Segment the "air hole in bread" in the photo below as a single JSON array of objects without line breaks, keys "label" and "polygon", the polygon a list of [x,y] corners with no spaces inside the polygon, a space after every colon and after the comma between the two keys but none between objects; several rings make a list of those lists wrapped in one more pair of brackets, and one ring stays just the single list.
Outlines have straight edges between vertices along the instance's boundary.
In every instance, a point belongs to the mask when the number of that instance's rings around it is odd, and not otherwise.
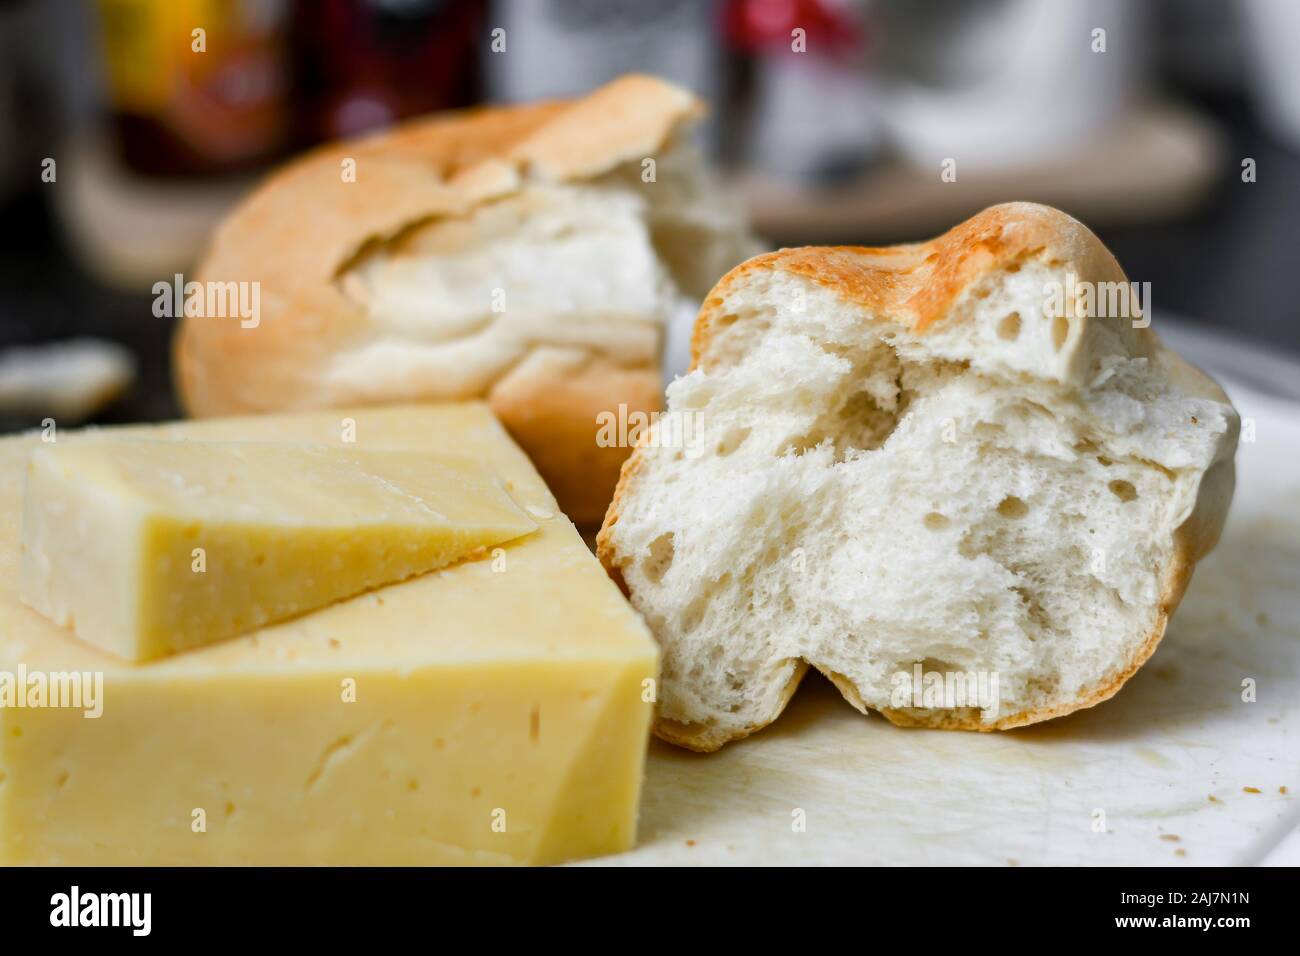
[{"label": "air hole in bread", "polygon": [[702,592],[686,606],[681,615],[678,626],[685,632],[693,632],[700,626],[708,607],[708,592]]},{"label": "air hole in bread", "polygon": [[[934,674],[946,675],[946,674],[963,672],[965,668],[945,660],[932,658],[926,658],[920,662],[923,675]],[[897,669],[910,673],[913,669],[913,665],[905,665]]]},{"label": "air hole in bread", "polygon": [[731,454],[744,444],[752,430],[748,428],[740,428],[731,430],[716,447],[716,454],[724,457]]},{"label": "air hole in bread", "polygon": [[924,524],[927,529],[934,531],[940,531],[948,528],[951,524],[951,520],[940,512],[930,512],[924,516]]},{"label": "air hole in bread", "polygon": [[734,311],[715,316],[709,320],[709,335],[707,348],[700,359],[700,367],[707,370],[720,365],[726,365],[738,360],[757,340],[761,340],[770,328],[771,320],[769,316]]},{"label": "air hole in bread", "polygon": [[1026,680],[1026,692],[1040,699],[1052,699],[1059,693],[1060,681],[1059,676],[1055,674],[1037,674]]},{"label": "air hole in bread", "polygon": [[811,431],[788,443],[783,453],[801,456],[828,441],[833,448],[835,461],[843,461],[856,452],[876,450],[881,447],[899,423],[901,408],[891,409],[881,407],[873,396],[865,391],[850,395],[836,410],[820,416]]},{"label": "air hole in bread", "polygon": [[1148,459],[1139,459],[1139,462],[1142,466],[1152,468],[1165,477],[1168,481],[1175,481],[1177,478],[1177,473],[1171,469]]},{"label": "air hole in bread", "polygon": [[1069,319],[1063,316],[1056,316],[1052,322],[1052,339],[1053,347],[1056,351],[1060,351],[1068,338],[1070,331],[1070,324]]},{"label": "air hole in bread", "polygon": [[1018,312],[1011,312],[1000,321],[997,328],[997,333],[1000,338],[1007,341],[1014,341],[1019,337],[1021,328],[1021,319]]},{"label": "air hole in bread", "polygon": [[1129,502],[1136,500],[1138,496],[1137,490],[1133,484],[1124,480],[1117,479],[1110,482],[1108,486],[1111,492],[1122,501]]},{"label": "air hole in bread", "polygon": [[997,507],[998,513],[1004,517],[1012,519],[1017,519],[1022,518],[1028,514],[1030,509],[1026,503],[1021,499],[1015,496],[1007,496],[1001,501]]},{"label": "air hole in bread", "polygon": [[1028,626],[1024,627],[1024,634],[1030,642],[1036,641],[1038,636],[1050,632],[1050,621],[1042,605],[1029,589],[1017,586],[1012,588],[1013,592],[1017,594],[1026,613]]},{"label": "air hole in bread", "polygon": [[649,555],[643,563],[643,571],[648,579],[655,584],[660,583],[673,562],[675,554],[674,535],[671,531],[659,536],[652,541],[649,548]]},{"label": "air hole in bread", "polygon": [[845,381],[857,389],[841,388],[832,395],[826,409],[819,414],[806,432],[789,440],[780,453],[801,456],[825,443],[831,444],[835,462],[844,462],[856,454],[881,448],[906,414],[911,397],[910,391],[904,387],[902,367],[895,349],[878,340],[871,348],[832,344],[821,345],[823,350],[850,364],[851,373]]}]

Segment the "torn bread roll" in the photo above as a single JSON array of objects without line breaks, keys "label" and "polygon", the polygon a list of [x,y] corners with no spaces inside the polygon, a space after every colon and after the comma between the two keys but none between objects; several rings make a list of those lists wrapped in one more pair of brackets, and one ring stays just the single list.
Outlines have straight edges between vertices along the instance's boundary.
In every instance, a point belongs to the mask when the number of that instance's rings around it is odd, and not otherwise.
[{"label": "torn bread roll", "polygon": [[470,111],[410,123],[390,132],[321,149],[274,175],[221,225],[197,277],[204,288],[245,290],[258,315],[186,315],[175,345],[176,381],[186,409],[197,416],[336,406],[485,398],[535,463],[568,515],[577,523],[599,524],[629,447],[601,439],[601,422],[662,407],[659,354],[667,320],[684,296],[697,302],[722,273],[757,250],[735,206],[713,187],[698,153],[683,136],[702,106],[691,94],[657,78],[628,75],[579,100]]},{"label": "torn bread roll", "polygon": [[1120,315],[1110,308],[1132,289],[1113,257],[1086,227],[1051,207],[1019,203],[993,207],[928,243],[887,248],[801,248],[757,256],[729,272],[707,297],[695,327],[692,371],[668,388],[668,409],[629,459],[598,540],[599,555],[658,637],[664,652],[656,733],[672,743],[707,752],[776,720],[810,664],[825,674],[856,709],[879,711],[896,724],[979,730],[1010,728],[1068,713],[1110,698],[1153,652],[1199,560],[1217,541],[1233,490],[1238,416],[1219,386],[1160,344],[1134,300]]}]

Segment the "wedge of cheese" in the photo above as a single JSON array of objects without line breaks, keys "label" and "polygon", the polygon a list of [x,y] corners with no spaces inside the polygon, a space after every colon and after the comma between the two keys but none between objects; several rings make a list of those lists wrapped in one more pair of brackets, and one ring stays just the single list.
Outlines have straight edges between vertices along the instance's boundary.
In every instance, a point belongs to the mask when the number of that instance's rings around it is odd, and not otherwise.
[{"label": "wedge of cheese", "polygon": [[21,488],[34,437],[0,440],[0,864],[477,864],[548,863],[623,850],[632,844],[657,669],[657,648],[648,631],[595,561],[530,464],[483,404],[476,403],[235,419],[112,431],[117,437],[337,444],[342,420],[355,424],[357,450],[452,454],[477,460],[502,479],[505,490],[539,525],[536,531],[457,564],[257,631],[148,663],[131,665],[80,640],[18,600]]},{"label": "wedge of cheese", "polygon": [[27,465],[19,594],[25,602],[87,641],[132,661],[148,660],[220,640],[456,561],[473,551],[533,532],[537,524],[511,500],[494,475],[473,461],[409,452],[265,442],[205,442],[109,438],[44,445],[33,451]]}]

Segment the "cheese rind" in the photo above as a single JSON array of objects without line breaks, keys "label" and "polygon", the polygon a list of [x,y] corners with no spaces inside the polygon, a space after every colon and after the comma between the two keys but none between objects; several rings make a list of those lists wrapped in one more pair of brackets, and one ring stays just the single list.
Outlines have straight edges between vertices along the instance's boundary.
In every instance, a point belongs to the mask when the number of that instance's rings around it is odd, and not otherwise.
[{"label": "cheese rind", "polygon": [[644,625],[600,568],[531,465],[484,406],[474,403],[212,421],[119,431],[129,437],[330,442],[342,415],[355,418],[360,449],[432,452],[452,449],[498,473],[513,500],[537,517],[538,530],[490,553],[248,634],[145,664],[129,665],[73,637],[18,600],[15,584],[22,475],[33,438],[0,440],[0,672],[103,674],[102,717],[86,718],[83,708],[0,707],[0,864],[134,865],[237,864],[255,865],[548,863],[628,849],[633,843],[658,650]]},{"label": "cheese rind", "polygon": [[27,603],[89,642],[133,661],[153,659],[219,640],[457,561],[467,554],[535,531],[536,525],[481,466],[469,461],[409,452],[379,452],[296,444],[103,439],[44,446],[33,451],[27,463],[20,593]]}]

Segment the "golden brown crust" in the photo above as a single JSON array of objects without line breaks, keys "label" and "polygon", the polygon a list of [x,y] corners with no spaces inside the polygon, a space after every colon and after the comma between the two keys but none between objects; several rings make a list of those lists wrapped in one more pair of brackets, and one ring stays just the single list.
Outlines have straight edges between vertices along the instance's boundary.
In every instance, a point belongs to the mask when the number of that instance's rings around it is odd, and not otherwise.
[{"label": "golden brown crust", "polygon": [[[382,134],[321,147],[275,173],[240,205],[217,230],[196,277],[201,282],[258,282],[262,315],[256,328],[242,328],[237,318],[187,318],[181,323],[173,348],[177,391],[189,415],[206,416],[356,404],[358,395],[341,393],[324,375],[335,355],[369,341],[376,333],[360,305],[344,293],[338,278],[365,250],[439,218],[464,215],[479,204],[515,194],[527,180],[568,181],[600,175],[623,162],[659,152],[703,107],[690,93],[654,77],[627,75],[580,100],[467,111],[418,120]],[[661,389],[649,388],[643,355],[623,367],[618,355],[605,356],[577,383],[537,381],[526,386],[516,374],[500,393],[445,395],[415,385],[392,401],[485,397],[508,415],[511,434],[529,451],[548,450],[538,465],[566,512],[581,520],[597,521],[607,502],[614,470],[628,449],[593,449],[589,443],[594,430],[581,427],[594,408],[652,411],[659,407]],[[522,394],[545,395],[549,384],[555,390],[534,415],[519,406]],[[604,397],[596,372],[608,371]],[[355,181],[345,181],[345,163],[355,170]]]},{"label": "golden brown crust", "polygon": [[[733,268],[715,286],[701,308],[692,337],[693,367],[707,367],[709,348],[718,330],[726,325],[725,301],[729,292],[762,271],[786,273],[811,280],[880,320],[903,325],[920,334],[947,314],[955,301],[981,278],[1034,254],[1050,262],[1068,263],[1080,281],[1125,281],[1124,273],[1112,255],[1083,224],[1056,209],[1032,203],[1009,203],[991,207],[928,242],[887,247],[799,247],[756,256]],[[1154,340],[1148,329],[1127,330],[1138,350],[1148,351]]]},{"label": "golden brown crust", "polygon": [[[1032,255],[1067,267],[1083,281],[1128,281],[1112,255],[1084,225],[1055,209],[1031,203],[1012,203],[992,207],[929,242],[880,248],[854,247],[802,247],[756,256],[734,268],[718,282],[701,307],[692,338],[692,369],[708,366],[715,337],[737,319],[724,311],[728,293],[762,271],[793,273],[833,290],[837,296],[856,304],[877,321],[893,321],[921,334],[945,316],[958,298],[983,277]],[[986,731],[1024,726],[1090,707],[1111,697],[1153,654],[1198,562],[1217,542],[1233,494],[1233,441],[1225,443],[1221,455],[1202,478],[1195,508],[1173,535],[1173,555],[1165,573],[1155,626],[1125,665],[1066,704],[1009,715],[995,722],[941,713],[921,719],[913,711],[882,709],[883,716],[900,726]],[[1132,354],[1145,354],[1163,365],[1177,385],[1189,393],[1228,402],[1218,384],[1162,346],[1150,329],[1132,329],[1120,323]],[[627,594],[611,532],[640,471],[649,434],[625,463],[596,543],[598,558]],[[663,739],[694,750],[711,751],[760,729],[780,714],[780,708],[766,722],[734,732],[656,718],[655,733]],[[864,713],[868,710],[855,686],[841,675],[824,672],[850,703]]]}]

